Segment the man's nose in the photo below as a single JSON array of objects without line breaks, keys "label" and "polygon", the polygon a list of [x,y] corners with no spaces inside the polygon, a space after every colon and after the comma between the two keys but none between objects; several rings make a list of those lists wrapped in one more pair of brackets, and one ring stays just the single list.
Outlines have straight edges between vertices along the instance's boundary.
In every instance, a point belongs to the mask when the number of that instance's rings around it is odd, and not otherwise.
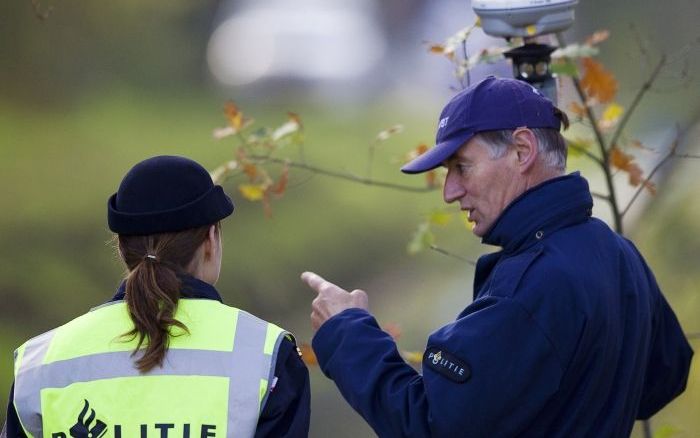
[{"label": "man's nose", "polygon": [[459,199],[465,195],[463,186],[459,182],[459,178],[457,178],[451,170],[448,170],[443,189],[443,198],[446,203],[451,203]]}]

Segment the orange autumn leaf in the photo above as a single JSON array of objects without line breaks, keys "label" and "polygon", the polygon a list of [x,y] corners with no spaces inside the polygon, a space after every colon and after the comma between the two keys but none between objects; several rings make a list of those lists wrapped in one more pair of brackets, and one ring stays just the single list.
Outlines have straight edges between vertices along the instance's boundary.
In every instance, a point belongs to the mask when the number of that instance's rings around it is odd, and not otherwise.
[{"label": "orange autumn leaf", "polygon": [[282,196],[286,190],[288,182],[289,170],[289,166],[286,164],[284,168],[283,168],[279,178],[275,184],[271,186],[269,190],[274,194],[278,196]]},{"label": "orange autumn leaf", "polygon": [[303,125],[301,119],[299,115],[293,112],[287,112],[287,114],[290,120],[297,124],[301,128],[303,128]]},{"label": "orange autumn leaf", "polygon": [[238,108],[233,101],[227,101],[224,105],[224,112],[230,124],[234,129],[239,130],[242,125],[243,119],[243,114]]},{"label": "orange autumn leaf", "polygon": [[420,144],[406,153],[405,160],[405,162],[409,162],[428,151],[428,146],[424,143],[420,143]]},{"label": "orange autumn leaf", "polygon": [[427,50],[431,53],[438,54],[446,56],[448,59],[453,60],[455,55],[454,52],[454,48],[449,48],[445,45],[441,44],[431,44]]},{"label": "orange autumn leaf", "polygon": [[229,100],[224,105],[224,113],[230,125],[233,129],[234,133],[238,133],[244,128],[251,124],[254,121],[251,119],[245,118],[243,114],[234,102]]},{"label": "orange autumn leaf", "polygon": [[426,183],[428,187],[435,187],[437,184],[437,173],[434,169],[430,171],[426,172],[425,177]]},{"label": "orange autumn leaf", "polygon": [[311,346],[307,343],[303,343],[298,346],[298,350],[301,355],[302,360],[304,361],[306,365],[310,366],[314,366],[318,365],[318,361],[316,356]]},{"label": "orange autumn leaf", "polygon": [[602,64],[591,58],[582,58],[583,71],[583,75],[580,82],[589,97],[597,100],[601,103],[607,103],[613,100],[617,91],[618,84],[613,74],[605,69]]},{"label": "orange autumn leaf", "polygon": [[247,162],[243,164],[243,170],[244,172],[248,177],[251,182],[254,181],[258,174],[258,169],[256,165],[249,162]]},{"label": "orange autumn leaf", "polygon": [[571,112],[576,116],[580,118],[582,118],[586,116],[586,110],[584,106],[576,102],[571,102],[568,107]]},{"label": "orange autumn leaf", "polygon": [[384,324],[383,330],[391,336],[395,341],[399,339],[401,336],[402,332],[400,327],[399,324],[393,322],[385,325]]},{"label": "orange autumn leaf", "polygon": [[445,50],[445,46],[441,44],[433,44],[429,46],[428,50],[432,53],[443,54]]},{"label": "orange autumn leaf", "polygon": [[630,154],[628,154],[616,147],[614,147],[610,152],[610,162],[612,166],[627,173],[629,178],[629,184],[636,187],[642,184],[652,195],[657,193],[655,184],[647,180],[643,176],[643,171],[635,161],[634,157]]}]

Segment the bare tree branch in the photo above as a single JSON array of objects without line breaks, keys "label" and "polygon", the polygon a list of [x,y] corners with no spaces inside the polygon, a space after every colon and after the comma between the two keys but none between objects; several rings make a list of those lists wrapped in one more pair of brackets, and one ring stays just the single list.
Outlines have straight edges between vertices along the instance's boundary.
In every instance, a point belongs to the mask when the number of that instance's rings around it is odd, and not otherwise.
[{"label": "bare tree branch", "polygon": [[474,261],[448,251],[435,245],[430,245],[430,249],[435,251],[443,255],[445,255],[466,262],[474,267],[477,263]]},{"label": "bare tree branch", "polygon": [[633,196],[625,207],[621,213],[621,217],[624,217],[625,215],[641,193],[647,186],[655,174],[669,159],[675,155],[675,152],[679,142],[680,135],[679,133],[669,149],[668,153],[664,156],[662,160],[654,167],[645,180],[641,183],[639,187]]},{"label": "bare tree branch", "polygon": [[667,59],[665,55],[662,55],[661,58],[647,80],[642,85],[638,91],[629,107],[626,111],[611,139],[608,149],[615,147],[621,135],[625,128],[645,94],[647,93],[654,83],[665,65]]},{"label": "bare tree branch", "polygon": [[609,196],[596,192],[591,191],[591,193],[592,197],[603,200],[609,202],[610,202]]},{"label": "bare tree branch", "polygon": [[436,187],[426,186],[424,187],[412,186],[375,180],[370,178],[362,177],[349,173],[340,172],[329,170],[308,164],[281,158],[276,158],[268,156],[252,155],[247,158],[261,162],[270,162],[278,164],[286,164],[291,167],[306,170],[318,174],[371,186],[389,188],[401,191],[416,192],[431,192],[436,190]]},{"label": "bare tree branch", "polygon": [[602,167],[603,163],[601,159],[584,148],[579,146],[574,143],[570,142],[568,142],[568,146],[571,148],[576,150],[583,154],[596,163]]},{"label": "bare tree branch", "polygon": [[[578,74],[571,77],[580,100],[584,107],[587,117],[589,120],[601,153],[602,158],[599,162],[601,168],[604,174],[609,194],[608,201],[612,210],[615,229],[618,233],[623,234],[623,228],[622,219],[620,215],[614,184],[610,170],[609,161],[609,153],[601,131],[581,85]],[[561,47],[565,47],[566,44],[562,33],[557,33],[556,36],[558,43]]]}]

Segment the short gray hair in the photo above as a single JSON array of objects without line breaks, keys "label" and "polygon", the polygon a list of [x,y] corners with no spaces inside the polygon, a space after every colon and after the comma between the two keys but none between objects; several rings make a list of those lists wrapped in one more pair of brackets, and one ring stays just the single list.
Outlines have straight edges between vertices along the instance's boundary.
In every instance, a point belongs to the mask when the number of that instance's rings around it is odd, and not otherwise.
[{"label": "short gray hair", "polygon": [[[538,151],[542,158],[542,161],[550,168],[563,172],[566,168],[567,152],[567,148],[566,141],[558,130],[547,128],[532,128],[531,130],[535,136],[538,142]],[[478,133],[477,136],[489,148],[489,153],[492,159],[500,158],[504,156],[509,148],[513,143],[513,134],[515,130],[508,130],[486,131]]]}]

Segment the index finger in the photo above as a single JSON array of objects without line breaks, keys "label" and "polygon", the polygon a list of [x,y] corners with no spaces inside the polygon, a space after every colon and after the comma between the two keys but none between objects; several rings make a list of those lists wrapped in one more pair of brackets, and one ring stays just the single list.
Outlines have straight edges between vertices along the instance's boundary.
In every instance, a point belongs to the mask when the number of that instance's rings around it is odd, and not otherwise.
[{"label": "index finger", "polygon": [[301,274],[301,279],[309,286],[316,291],[320,288],[323,283],[328,282],[323,278],[315,273],[308,271]]}]

